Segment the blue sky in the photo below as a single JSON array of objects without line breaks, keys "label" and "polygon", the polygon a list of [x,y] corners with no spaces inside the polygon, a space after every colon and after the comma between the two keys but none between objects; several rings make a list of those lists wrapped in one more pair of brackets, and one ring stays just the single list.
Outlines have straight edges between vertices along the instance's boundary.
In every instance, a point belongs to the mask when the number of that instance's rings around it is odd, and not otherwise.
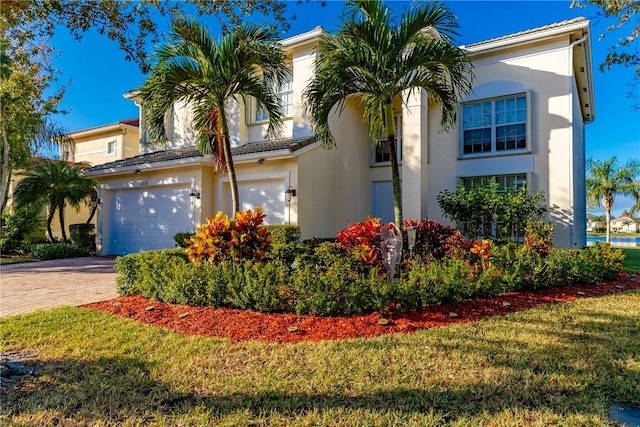
[{"label": "blue sky", "polygon": [[[613,21],[596,18],[596,8],[570,9],[571,1],[518,1],[450,0],[446,2],[457,17],[460,25],[457,44],[464,45],[580,16],[590,19],[596,103],[596,120],[586,127],[586,150],[588,156],[605,159],[615,156],[622,161],[632,158],[640,159],[640,113],[632,111],[632,101],[625,96],[631,77],[631,70],[619,67],[601,74],[597,67],[605,57],[609,47],[617,41],[617,35],[608,34],[601,42],[599,37]],[[71,131],[102,125],[137,116],[138,112],[134,103],[123,98],[124,93],[141,85],[145,77],[134,63],[124,61],[124,56],[115,42],[90,31],[80,42],[61,30],[51,42],[59,51],[54,63],[61,72],[60,83],[70,83],[61,107],[70,112],[57,118],[65,128]],[[339,25],[343,1],[328,1],[325,7],[312,0],[308,3],[297,6],[293,0],[288,11],[297,16],[285,37],[307,31],[319,25],[330,31]],[[630,199],[617,198],[612,212],[617,216],[632,204]],[[386,1],[395,10],[399,11],[410,3],[402,1]],[[169,24],[166,20],[160,24],[166,30]],[[592,213],[601,214],[597,209],[590,209]],[[215,22],[212,18],[201,22]]]}]

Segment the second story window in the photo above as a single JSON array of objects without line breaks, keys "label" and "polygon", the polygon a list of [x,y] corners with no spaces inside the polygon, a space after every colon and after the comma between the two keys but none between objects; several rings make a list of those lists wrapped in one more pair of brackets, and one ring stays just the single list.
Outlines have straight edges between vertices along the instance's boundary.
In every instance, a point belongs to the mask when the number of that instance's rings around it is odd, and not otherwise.
[{"label": "second story window", "polygon": [[[386,143],[386,139],[382,138],[373,146],[372,155],[372,162],[374,165],[381,164],[385,164],[390,162],[390,153],[388,144]],[[400,162],[402,159],[402,120],[401,116],[394,116],[394,122],[396,134],[396,139],[397,157]]]},{"label": "second story window", "polygon": [[462,106],[463,110],[461,152],[463,156],[470,155],[495,154],[509,153],[527,150],[529,135],[529,102],[527,94],[519,94],[519,95],[504,97],[476,102],[467,103]]},{"label": "second story window", "polygon": [[106,152],[107,156],[112,156],[116,154],[117,145],[115,140],[111,140],[113,141],[108,141],[107,144]]},{"label": "second story window", "polygon": [[[287,79],[276,91],[276,95],[282,104],[283,108],[283,118],[293,117],[293,93],[292,76],[290,73]],[[253,100],[253,113],[252,122],[255,123],[263,122],[268,120],[268,116],[267,112],[256,104],[255,100]]]}]

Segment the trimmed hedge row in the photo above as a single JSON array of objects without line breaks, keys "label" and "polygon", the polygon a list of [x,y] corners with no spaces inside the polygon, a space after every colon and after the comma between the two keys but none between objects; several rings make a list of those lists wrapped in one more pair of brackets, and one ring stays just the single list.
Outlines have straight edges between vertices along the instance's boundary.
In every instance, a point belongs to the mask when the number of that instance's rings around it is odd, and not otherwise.
[{"label": "trimmed hedge row", "polygon": [[38,244],[31,245],[30,253],[32,257],[41,260],[47,260],[69,258],[85,256],[89,255],[89,252],[85,249],[81,248],[69,243],[44,243]]},{"label": "trimmed hedge row", "polygon": [[447,258],[426,264],[420,260],[407,262],[401,272],[401,276],[394,284],[376,268],[364,268],[342,254],[330,243],[319,243],[312,246],[296,243],[292,252],[297,253],[295,262],[273,257],[259,262],[248,261],[238,262],[225,261],[215,264],[194,264],[189,262],[183,249],[153,251],[119,257],[116,262],[118,292],[122,295],[141,294],[150,298],[168,302],[201,306],[230,307],[265,312],[294,312],[299,314],[330,315],[345,315],[387,311],[392,303],[395,310],[411,310],[441,302],[455,302],[468,298],[495,295],[504,291],[548,288],[571,283],[595,283],[616,277],[621,271],[622,252],[607,245],[597,245],[579,251],[554,249],[546,256],[538,254],[525,245],[509,245],[497,248],[485,266],[471,264],[465,260]]}]

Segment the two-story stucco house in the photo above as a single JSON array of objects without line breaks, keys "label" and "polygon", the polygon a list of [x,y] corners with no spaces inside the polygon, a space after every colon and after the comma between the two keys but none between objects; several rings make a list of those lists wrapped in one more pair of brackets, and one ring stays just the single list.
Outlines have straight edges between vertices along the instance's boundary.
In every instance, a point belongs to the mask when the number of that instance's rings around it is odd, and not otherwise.
[{"label": "two-story stucco house", "polygon": [[625,210],[620,217],[611,220],[611,232],[630,233],[636,233],[640,232],[640,221],[639,221],[632,217],[630,213]]},{"label": "two-story stucco house", "polygon": [[[460,102],[458,127],[446,133],[441,131],[439,105],[430,104],[425,93],[412,96],[407,105],[396,104],[396,124],[399,137],[404,218],[430,218],[445,222],[436,197],[444,189],[454,190],[458,184],[472,185],[493,177],[506,186],[526,182],[531,192],[544,191],[553,211],[549,219],[556,225],[555,244],[564,247],[582,247],[586,244],[585,169],[584,127],[595,118],[589,22],[578,18],[466,46],[475,66],[474,92]],[[264,207],[269,224],[288,223],[300,225],[304,237],[332,237],[351,221],[359,221],[370,215],[392,221],[393,209],[389,154],[372,144],[356,98],[340,113],[333,116],[331,127],[337,147],[327,151],[316,142],[302,103],[302,93],[314,73],[315,45],[322,31],[321,27],[281,41],[292,64],[292,81],[279,89],[279,95],[287,107],[286,130],[278,139],[264,140],[265,119],[250,101],[235,106],[229,117],[241,208]],[[169,146],[152,145],[141,132],[140,155],[93,167],[88,173],[99,182],[98,249],[101,254],[119,254],[172,246],[175,232],[190,231],[220,210],[230,214],[230,192],[227,174],[214,174],[210,158],[201,156],[194,144],[188,115],[182,106],[174,106]],[[135,91],[124,95],[139,104]]]}]

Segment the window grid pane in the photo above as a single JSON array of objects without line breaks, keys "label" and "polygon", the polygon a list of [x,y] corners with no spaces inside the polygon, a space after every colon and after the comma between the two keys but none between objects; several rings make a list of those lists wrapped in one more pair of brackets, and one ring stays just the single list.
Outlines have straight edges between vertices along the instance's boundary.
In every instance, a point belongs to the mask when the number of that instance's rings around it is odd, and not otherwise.
[{"label": "window grid pane", "polygon": [[497,152],[527,149],[527,104],[525,94],[486,102],[480,102],[463,105],[463,154],[471,154]]},{"label": "window grid pane", "polygon": [[[390,151],[385,139],[381,139],[375,144],[374,153],[374,163],[385,163],[390,162]],[[401,116],[394,116],[394,122],[396,134],[396,143],[398,155],[398,160],[401,161],[402,159],[402,121]]]}]

